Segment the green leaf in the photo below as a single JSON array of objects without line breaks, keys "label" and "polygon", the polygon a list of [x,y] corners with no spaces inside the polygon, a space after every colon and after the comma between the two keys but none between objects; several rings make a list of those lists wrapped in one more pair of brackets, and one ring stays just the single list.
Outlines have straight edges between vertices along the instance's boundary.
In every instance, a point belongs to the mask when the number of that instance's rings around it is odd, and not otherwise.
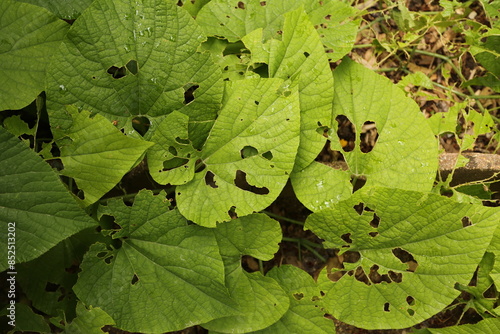
[{"label": "green leaf", "polygon": [[[330,269],[324,270],[318,280],[321,290],[327,292],[324,301],[327,308],[335,318],[355,326],[368,329],[406,328],[429,318],[450,304],[461,293],[453,287],[457,284],[465,285],[469,283],[490,242],[500,219],[500,214],[497,210],[469,204],[464,204],[433,194],[386,188],[371,188],[356,192],[351,198],[336,204],[335,208],[322,210],[309,216],[305,226],[325,241],[325,247],[349,251],[351,260],[343,262],[343,269],[336,269],[343,274],[335,283],[329,280]],[[355,300],[363,300],[363,308],[351,301]]]},{"label": "green leaf", "polygon": [[113,325],[115,324],[112,318],[100,308],[93,308],[92,306],[87,310],[82,303],[78,303],[76,309],[77,313],[77,317],[67,326],[63,332],[69,334],[75,333],[98,334],[103,334],[102,327],[106,325]]},{"label": "green leaf", "polygon": [[[15,239],[15,259],[17,263],[24,262],[37,258],[63,240],[80,231],[95,224],[76,203],[51,168],[23,143],[2,128],[0,128],[0,218],[3,230],[2,235]],[[7,245],[13,243],[5,237],[0,239],[0,271],[7,269],[12,263],[7,263]]]},{"label": "green leaf", "polygon": [[[219,115],[200,155],[201,162],[206,167],[195,175],[192,181],[178,187],[176,191],[176,199],[179,210],[186,218],[203,226],[214,227],[218,223],[232,218],[229,211],[233,211],[240,217],[263,209],[274,201],[285,185],[293,166],[298,144],[300,123],[298,94],[296,89],[291,90],[279,79],[246,79],[233,82],[227,82],[224,106]],[[244,158],[241,151],[250,145],[259,154]]]},{"label": "green leaf", "polygon": [[[331,149],[341,152],[349,168],[349,172],[353,180],[366,179],[365,187],[379,186],[421,191],[431,191],[438,166],[438,155],[437,142],[427,122],[414,101],[404,95],[400,89],[385,78],[346,58],[334,71],[335,93],[333,107],[333,114],[336,118],[343,114],[353,124],[356,132],[353,151],[348,152],[342,147],[337,132],[343,133],[338,121],[333,120],[332,124],[326,124],[330,129]],[[299,200],[307,207],[314,211],[323,208],[321,204],[326,201],[335,202],[346,197],[347,176],[333,168],[328,171],[313,165],[304,170],[300,176],[293,175],[292,184]],[[361,134],[363,126],[366,122],[374,122],[378,136],[372,150],[366,153],[361,150]],[[342,186],[334,193],[328,185],[336,184],[331,180],[340,176]],[[310,196],[311,189],[317,189],[321,202],[317,203],[317,197]],[[322,189],[317,184],[325,185]],[[307,179],[312,180],[308,185]]]},{"label": "green leaf", "polygon": [[190,117],[190,129],[196,146],[201,146],[215,118],[221,102],[223,85],[220,79],[220,71],[208,53],[200,53],[196,50],[206,38],[201,30],[187,12],[172,1],[156,0],[139,0],[132,3],[125,0],[97,0],[76,20],[53,59],[47,75],[47,107],[52,126],[67,128],[70,121],[64,111],[64,106],[71,104],[104,116],[111,121],[115,121],[119,128],[124,127],[126,133],[133,131],[132,120],[137,116],[147,117],[153,127],[156,120],[177,109]]},{"label": "green leaf", "polygon": [[177,330],[232,314],[234,305],[224,285],[224,266],[212,231],[188,223],[176,210],[167,211],[168,201],[162,194],[154,196],[148,191],[141,191],[136,197],[132,207],[127,206],[120,200],[110,201],[108,206],[100,213],[113,216],[122,229],[113,236],[121,241],[121,248],[111,250],[101,243],[94,244],[86,255],[81,266],[82,271],[74,290],[77,295],[85,304],[100,308],[111,316],[119,328],[129,331],[146,332],[165,332]]},{"label": "green leaf", "polygon": [[11,109],[19,109],[31,103],[44,88],[45,72],[51,57],[68,30],[69,25],[62,21],[46,10],[29,4],[19,3],[9,0],[5,0],[0,3],[0,11],[2,15],[0,26],[0,110]]},{"label": "green leaf", "polygon": [[68,20],[75,19],[91,4],[93,0],[79,0],[75,1],[59,0],[53,0],[49,1],[43,0],[14,0],[20,2],[30,3],[45,8],[53,13],[57,16],[62,19]]},{"label": "green leaf", "polygon": [[274,278],[286,292],[290,300],[290,307],[285,315],[274,324],[260,331],[252,332],[257,334],[292,333],[306,333],[331,334],[335,333],[335,327],[333,322],[325,317],[325,310],[317,306],[320,301],[320,291],[316,283],[311,276],[304,271],[296,267],[289,265],[284,265],[280,267],[275,267],[268,273],[268,277]]},{"label": "green leaf", "polygon": [[488,318],[490,319],[485,319],[475,324],[469,324],[457,326],[442,328],[428,328],[429,333],[434,334],[475,334],[479,333],[484,334],[495,334],[500,332],[500,318]]},{"label": "green leaf", "polygon": [[[51,333],[51,329],[45,320],[43,316],[35,313],[33,311],[28,305],[21,303],[16,303],[15,306],[15,314],[14,312],[16,326],[13,329],[11,326],[12,332],[19,332],[17,331],[26,332],[34,332],[43,334],[47,333]],[[0,310],[0,316],[9,315],[10,313],[7,307],[11,305],[9,305]],[[12,318],[6,318],[5,323],[10,325],[9,322],[12,321]]]},{"label": "green leaf", "polygon": [[61,174],[74,178],[79,188],[84,191],[83,204],[89,205],[95,202],[115,186],[127,172],[131,170],[134,165],[138,163],[152,143],[146,141],[125,136],[100,114],[89,119],[90,113],[86,111],[79,112],[73,107],[68,107],[67,111],[73,121],[67,132],[67,136],[70,140],[60,141],[61,159],[64,166]]},{"label": "green leaf", "polygon": [[[95,228],[90,228],[82,231],[64,240],[39,257],[31,261],[17,265],[16,268],[18,274],[16,278],[19,285],[30,300],[34,308],[50,316],[58,316],[63,313],[65,318],[69,321],[75,317],[76,297],[72,290],[73,286],[77,280],[78,267],[82,260],[85,253],[92,243],[105,241],[103,236],[95,231]],[[33,277],[38,278],[33,281]]]},{"label": "green leaf", "polygon": [[[242,40],[252,52],[258,54],[266,54],[267,61],[269,68],[269,77],[285,79],[297,77],[299,91],[301,118],[301,137],[294,170],[301,170],[313,161],[324,146],[326,139],[323,135],[322,126],[332,123],[331,106],[333,99],[333,78],[330,70],[330,66],[319,37],[304,10],[301,7],[285,14],[281,41],[272,39],[268,44],[262,44],[263,36],[257,33],[251,35],[250,39],[246,37]],[[253,62],[261,61],[259,56]]]},{"label": "green leaf", "polygon": [[289,299],[285,292],[273,278],[263,276],[261,273],[248,273],[241,268],[241,255],[248,254],[266,260],[270,260],[278,249],[278,243],[281,239],[281,229],[279,223],[263,214],[253,214],[218,225],[214,231],[224,261],[226,276],[226,283],[233,299],[239,304],[235,307],[236,315],[217,319],[203,325],[206,329],[223,333],[245,333],[266,328],[280,319],[289,307]]},{"label": "green leaf", "polygon": [[148,165],[150,173],[154,180],[160,184],[165,184],[169,183],[174,185],[183,184],[193,179],[196,160],[198,153],[193,147],[189,140],[188,127],[189,121],[189,117],[177,111],[175,111],[170,114],[158,125],[151,138],[151,141],[157,143],[147,152]]},{"label": "green leaf", "polygon": [[350,17],[354,16],[357,10],[350,6],[339,1],[293,0],[275,0],[271,1],[249,0],[213,0],[202,8],[198,14],[197,21],[209,36],[221,36],[232,42],[240,40],[246,35],[259,28],[264,30],[264,39],[277,38],[281,34],[285,15],[289,12],[294,11],[303,6],[309,17],[321,36],[322,42],[328,49],[330,59],[335,62],[350,51],[355,39],[359,22],[351,22]]}]

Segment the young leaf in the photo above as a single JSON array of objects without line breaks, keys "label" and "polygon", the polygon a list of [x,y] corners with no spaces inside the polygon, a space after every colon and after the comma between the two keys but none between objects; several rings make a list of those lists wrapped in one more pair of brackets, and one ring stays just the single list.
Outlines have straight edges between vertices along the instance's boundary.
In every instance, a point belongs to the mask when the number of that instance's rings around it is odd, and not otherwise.
[{"label": "young leaf", "polygon": [[[328,279],[329,270],[324,270],[319,279],[321,289],[327,293],[324,299],[325,305],[334,317],[344,322],[367,329],[406,328],[427,319],[440,311],[454,300],[461,293],[453,287],[457,284],[468,284],[487,247],[498,224],[500,215],[497,210],[461,203],[433,194],[386,188],[372,188],[359,191],[347,200],[337,203],[335,208],[322,210],[309,216],[305,226],[325,241],[325,246],[351,252],[351,261],[343,263],[342,276],[334,283]],[[363,300],[363,307],[352,303],[352,299]]]},{"label": "young leaf", "polygon": [[[294,169],[296,171],[301,170],[311,163],[324,146],[326,140],[321,127],[332,122],[331,107],[333,99],[333,78],[330,70],[330,66],[319,37],[303,8],[299,8],[285,14],[281,41],[271,40],[268,45],[262,44],[263,36],[253,36],[249,38],[242,38],[246,45],[252,52],[257,54],[268,53],[269,77],[285,79],[297,77],[300,101],[301,119],[301,134],[299,148]],[[256,62],[261,60],[256,58]]]},{"label": "young leaf", "polygon": [[68,113],[72,118],[73,122],[66,134],[71,140],[69,143],[60,143],[61,157],[64,167],[61,174],[74,178],[79,188],[84,191],[83,203],[89,205],[95,202],[116,185],[121,179],[140,159],[152,144],[146,141],[125,136],[100,114],[89,119],[90,113],[86,111],[79,112],[73,107],[68,107]]},{"label": "young leaf", "polygon": [[[246,79],[227,83],[225,103],[211,131],[201,155],[201,162],[206,167],[201,171],[196,173],[192,181],[178,187],[176,197],[179,210],[186,218],[203,226],[214,227],[218,223],[231,218],[231,211],[240,217],[263,209],[274,201],[286,183],[293,166],[298,144],[300,123],[298,94],[296,89],[291,90],[279,79]],[[246,148],[258,153],[254,155],[246,155]]]},{"label": "young leaf", "polygon": [[10,0],[5,0],[0,3],[0,12],[2,16],[0,27],[0,110],[11,109],[19,109],[31,103],[44,88],[45,72],[51,57],[68,30],[69,25],[44,9],[30,4],[20,3]]},{"label": "young leaf", "polygon": [[171,1],[157,0],[140,0],[133,2],[122,0],[97,0],[77,19],[54,57],[47,75],[47,106],[52,127],[67,128],[70,120],[63,112],[65,105],[73,104],[84,109],[97,113],[116,123],[119,128],[125,127],[127,133],[132,130],[132,119],[137,116],[147,116],[152,124],[154,119],[167,114],[174,110],[180,110],[190,117],[194,146],[201,146],[214,120],[221,101],[223,85],[220,79],[220,72],[208,53],[198,53],[197,49],[205,38],[201,30],[187,12]]},{"label": "young leaf", "polygon": [[126,206],[121,200],[111,201],[101,214],[113,215],[122,229],[113,237],[121,241],[121,248],[111,250],[101,243],[94,244],[86,255],[81,266],[82,271],[74,290],[78,297],[87,305],[99,307],[111,316],[119,328],[129,331],[148,332],[165,332],[183,329],[190,326],[233,314],[235,306],[224,285],[224,266],[212,231],[188,223],[176,210],[168,211],[164,195],[153,196],[150,191],[141,191],[136,197],[132,207]]},{"label": "young leaf", "polygon": [[16,247],[14,262],[25,262],[37,258],[63,240],[78,232],[95,224],[76,203],[63,185],[54,171],[21,141],[14,137],[4,129],[0,127],[0,220],[2,224],[4,238],[0,238],[0,246],[2,258],[0,260],[0,271],[7,269],[12,263],[8,263],[7,253],[8,241],[11,245],[14,238]]},{"label": "young leaf", "polygon": [[218,225],[214,231],[224,261],[226,276],[226,283],[233,299],[239,303],[235,309],[238,313],[233,316],[218,318],[202,326],[213,331],[225,333],[245,333],[262,329],[271,325],[280,319],[289,307],[289,299],[285,292],[275,280],[258,273],[248,273],[241,268],[241,255],[248,254],[266,260],[270,260],[278,249],[278,243],[281,239],[281,229],[278,222],[263,214],[253,214]]},{"label": "young leaf", "polygon": [[[343,148],[335,131],[330,132],[331,149],[343,153],[353,180],[366,179],[366,186],[379,186],[421,191],[431,191],[438,166],[438,155],[437,144],[433,133],[415,102],[409,98],[395,85],[385,78],[346,58],[334,71],[335,93],[333,108],[334,121],[326,126],[342,134],[344,124],[339,124],[341,116],[353,123],[355,133],[354,147],[352,151]],[[328,172],[321,168],[311,166],[305,169],[298,178],[300,182],[293,175],[292,182],[298,198],[305,206],[314,211],[322,208],[321,203],[316,203],[316,198],[309,196],[310,190],[316,188],[322,200],[329,197],[334,202],[345,197],[345,176],[343,176],[344,184],[335,195],[330,187],[317,188],[318,183],[329,185],[340,172],[332,168]],[[363,125],[368,122],[374,123],[377,133],[372,150],[363,152],[361,148],[361,133]],[[306,183],[307,178],[316,183]]]},{"label": "young leaf", "polygon": [[280,267],[275,267],[268,273],[268,277],[274,278],[286,292],[290,300],[290,307],[285,315],[272,325],[262,330],[252,333],[259,334],[290,333],[307,333],[330,334],[335,333],[335,327],[333,321],[326,318],[324,309],[318,307],[321,299],[321,293],[316,283],[309,274],[297,267],[289,265],[284,265]]}]

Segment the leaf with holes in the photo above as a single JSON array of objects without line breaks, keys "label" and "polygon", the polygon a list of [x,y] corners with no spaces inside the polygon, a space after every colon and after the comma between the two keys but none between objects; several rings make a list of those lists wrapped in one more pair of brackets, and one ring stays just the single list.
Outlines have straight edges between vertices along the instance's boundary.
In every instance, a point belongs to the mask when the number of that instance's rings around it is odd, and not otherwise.
[{"label": "leaf with holes", "polygon": [[332,320],[327,319],[325,315],[325,310],[320,307],[321,303],[321,293],[316,283],[308,273],[297,267],[289,265],[284,265],[280,267],[275,267],[266,275],[275,279],[286,292],[290,300],[290,308],[280,320],[272,325],[260,331],[255,332],[255,334],[294,333],[306,333],[329,334],[335,333],[335,326]]},{"label": "leaf with holes", "polygon": [[80,303],[78,303],[76,308],[77,316],[66,326],[64,331],[62,332],[63,334],[78,333],[99,334],[103,332],[102,328],[106,325],[113,325],[115,324],[112,318],[101,309],[92,306],[88,309]]},{"label": "leaf with holes", "polygon": [[300,114],[298,93],[296,89],[290,89],[279,79],[246,79],[227,83],[224,107],[221,111],[200,154],[200,164],[204,164],[204,169],[195,174],[194,179],[176,188],[176,199],[179,210],[185,217],[203,226],[215,227],[216,223],[228,220],[235,215],[243,216],[264,209],[274,201],[285,185],[293,167],[299,139]]},{"label": "leaf with holes", "polygon": [[[333,108],[334,119],[332,124],[326,124],[330,129],[330,145],[335,154],[344,156],[354,188],[358,188],[366,182],[366,186],[378,186],[420,191],[431,191],[438,166],[438,155],[437,142],[431,129],[414,101],[404,95],[404,92],[385,78],[346,58],[334,71],[335,93]],[[342,176],[344,186],[338,188],[338,192],[333,193],[330,187],[319,188],[317,184],[329,185],[340,172],[332,168],[328,173],[316,167],[309,167],[300,175],[301,183],[292,178],[292,183],[300,201],[313,211],[323,208],[315,202],[315,198],[308,195],[315,188],[322,198],[329,196],[332,203],[345,197],[346,176]],[[303,181],[311,179],[309,184]]]},{"label": "leaf with holes", "polygon": [[326,46],[329,58],[333,61],[340,59],[351,50],[357,33],[359,22],[351,19],[358,11],[354,8],[339,1],[327,0],[323,1],[311,0],[271,0],[267,1],[257,0],[212,0],[200,10],[196,19],[208,36],[222,36],[230,42],[236,42],[256,29],[263,28],[263,39],[278,38],[283,32],[283,25],[287,13],[303,7],[320,36],[322,44]]},{"label": "leaf with holes", "polygon": [[130,331],[145,332],[166,332],[183,329],[190,326],[233,314],[234,304],[224,284],[224,267],[216,240],[212,231],[195,225],[190,225],[176,210],[166,211],[167,201],[164,194],[154,196],[148,191],[142,191],[136,196],[133,206],[127,206],[120,200],[112,201],[102,210],[100,214],[113,215],[121,229],[113,236],[121,242],[121,248],[109,250],[102,242],[94,244],[84,258],[79,279],[74,288],[75,293],[85,304],[99,307],[112,317],[119,328]]},{"label": "leaf with holes", "polygon": [[79,189],[83,191],[83,204],[89,205],[95,202],[115,186],[127,172],[131,170],[134,165],[138,163],[152,143],[146,141],[125,136],[100,114],[89,119],[90,113],[86,111],[79,112],[73,107],[68,107],[67,111],[73,121],[66,134],[67,138],[60,140],[61,159],[64,165],[61,174],[74,178]]},{"label": "leaf with holes", "polygon": [[157,143],[147,152],[147,159],[150,173],[154,180],[160,184],[172,184],[174,185],[183,184],[193,179],[195,165],[199,152],[194,149],[189,139],[188,129],[189,117],[177,111],[173,111],[156,127],[150,141]]},{"label": "leaf with holes", "polygon": [[[0,240],[1,252],[0,271],[7,269],[10,265],[14,266],[14,262],[25,262],[37,258],[65,239],[86,228],[95,226],[95,222],[87,216],[68,193],[56,174],[51,168],[22,142],[0,127],[0,219],[4,231]],[[7,244],[12,245],[13,237],[16,245],[15,258],[11,254],[12,248]]]},{"label": "leaf with holes", "polygon": [[[331,112],[331,107],[333,99],[333,78],[330,70],[330,66],[319,37],[304,10],[301,7],[285,14],[281,41],[273,39],[266,44],[262,44],[262,30],[258,30],[243,38],[245,45],[255,54],[266,54],[267,62],[269,67],[268,76],[285,80],[296,77],[299,92],[301,116],[301,134],[299,148],[294,169],[296,171],[303,169],[313,161],[324,146],[326,139],[323,135],[323,125],[332,123]],[[254,62],[261,61],[259,56]]]},{"label": "leaf with holes", "polygon": [[213,63],[210,54],[196,52],[201,42],[206,39],[202,31],[186,11],[171,1],[157,0],[139,0],[132,3],[124,0],[97,0],[77,19],[54,57],[47,74],[47,106],[53,129],[67,128],[69,121],[63,106],[71,104],[104,116],[120,128],[124,127],[127,134],[133,131],[132,120],[138,116],[148,116],[153,127],[155,118],[160,118],[178,109],[190,117],[191,138],[197,147],[203,143],[220,106],[223,86],[220,80],[220,70]]},{"label": "leaf with holes", "polygon": [[[387,188],[370,188],[357,192],[347,200],[337,203],[333,209],[325,209],[309,216],[305,226],[325,241],[326,248],[339,248],[344,260],[340,269],[330,268],[324,269],[318,280],[321,289],[327,293],[324,299],[325,305],[335,318],[361,328],[370,329],[402,328],[409,327],[431,317],[449,305],[461,293],[453,287],[457,284],[467,285],[491,240],[500,219],[500,211],[475,205],[458,203],[450,199],[433,194]],[[353,304],[352,300],[362,301],[363,307]]]},{"label": "leaf with holes", "polygon": [[281,228],[278,222],[263,214],[254,214],[232,220],[218,225],[214,231],[225,266],[226,278],[226,283],[233,299],[239,304],[234,308],[237,313],[233,316],[219,318],[202,325],[211,331],[226,333],[245,333],[262,329],[271,325],[280,319],[289,307],[289,299],[276,280],[258,273],[247,273],[241,266],[241,256],[246,254],[264,260],[270,260],[278,250],[278,244],[281,240]]},{"label": "leaf with holes", "polygon": [[61,42],[69,28],[69,25],[42,8],[28,4],[15,2],[11,0],[5,0],[0,3],[0,12],[2,16],[0,27],[0,110],[11,109],[20,109],[30,104],[44,89],[45,71],[55,50]]}]

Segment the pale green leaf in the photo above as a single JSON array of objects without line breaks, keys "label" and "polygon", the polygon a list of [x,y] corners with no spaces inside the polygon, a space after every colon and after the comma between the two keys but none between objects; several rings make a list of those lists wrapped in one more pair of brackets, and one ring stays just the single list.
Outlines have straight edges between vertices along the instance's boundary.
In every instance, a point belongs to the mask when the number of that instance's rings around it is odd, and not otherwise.
[{"label": "pale green leaf", "polygon": [[17,136],[21,136],[25,134],[34,135],[36,128],[32,128],[30,129],[27,123],[22,120],[20,115],[16,115],[9,117],[4,120],[3,123],[4,128],[14,135]]},{"label": "pale green leaf", "polygon": [[[179,210],[185,217],[201,225],[214,227],[217,222],[225,221],[231,218],[229,211],[234,211],[237,215],[242,216],[264,209],[274,201],[286,183],[293,166],[298,144],[300,123],[298,93],[296,89],[291,90],[286,87],[282,87],[283,81],[279,79],[246,79],[233,82],[227,82],[224,106],[219,115],[201,153],[201,162],[206,167],[201,171],[196,173],[192,181],[180,186],[176,190],[176,199]],[[253,148],[258,154],[246,157],[243,152],[245,148]]]},{"label": "pale green leaf", "polygon": [[418,86],[420,86],[429,89],[433,89],[434,86],[432,80],[426,75],[422,72],[415,72],[417,73],[412,73],[407,75],[402,78],[398,84],[403,89],[409,85]]},{"label": "pale green leaf", "polygon": [[66,134],[70,141],[60,141],[61,159],[64,166],[61,174],[74,178],[80,190],[84,192],[83,204],[88,205],[94,203],[115,186],[127,172],[131,170],[134,165],[138,163],[152,143],[142,140],[128,137],[123,134],[101,115],[96,115],[89,119],[90,113],[86,111],[79,112],[74,108],[68,107],[67,111],[72,119],[72,123]]},{"label": "pale green leaf", "polygon": [[274,267],[268,274],[268,276],[274,278],[286,292],[290,300],[290,307],[283,317],[276,323],[260,331],[251,332],[257,334],[294,333],[309,334],[331,334],[335,333],[335,326],[332,320],[325,318],[325,311],[318,307],[321,299],[321,293],[316,283],[311,276],[304,271],[296,267],[289,265],[284,265],[280,267]]},{"label": "pale green leaf", "polygon": [[91,4],[93,0],[77,0],[73,1],[61,0],[53,0],[49,1],[45,0],[14,0],[20,2],[30,3],[38,6],[43,7],[50,11],[60,18],[67,20],[75,19]]},{"label": "pale green leaf", "polygon": [[20,109],[31,103],[44,88],[46,69],[52,55],[67,32],[69,25],[44,9],[30,4],[20,3],[10,0],[2,0],[0,4],[1,21],[0,26],[0,110],[11,109]]},{"label": "pale green leaf", "polygon": [[86,110],[101,114],[111,121],[115,121],[119,128],[124,127],[127,134],[132,130],[132,119],[137,116],[147,116],[153,125],[154,118],[160,118],[178,109],[190,117],[190,129],[196,146],[201,146],[215,118],[221,102],[223,85],[220,79],[220,70],[212,61],[210,54],[197,52],[198,47],[206,38],[201,30],[187,12],[172,1],[156,0],[140,0],[132,2],[125,0],[96,0],[75,22],[54,57],[47,75],[47,106],[52,125],[67,129],[69,119],[64,113],[64,105],[73,104]]},{"label": "pale green leaf", "polygon": [[148,165],[151,176],[160,184],[171,184],[175,185],[182,184],[192,180],[194,176],[194,171],[196,160],[198,153],[193,147],[189,140],[188,127],[189,117],[179,112],[175,111],[166,117],[157,127],[150,140],[156,143],[147,153]]},{"label": "pale green leaf", "polygon": [[322,42],[328,49],[330,59],[335,62],[350,51],[355,39],[359,22],[354,22],[349,19],[357,13],[356,9],[339,1],[327,0],[323,1],[309,0],[275,0],[271,1],[249,0],[213,0],[198,12],[197,21],[209,36],[222,36],[232,43],[240,40],[246,35],[259,28],[264,29],[264,40],[271,38],[277,38],[281,34],[286,13],[303,7],[321,36]]},{"label": "pale green leaf", "polygon": [[239,304],[235,307],[236,315],[217,319],[203,325],[206,329],[223,333],[245,333],[266,328],[280,319],[289,307],[289,299],[285,292],[273,278],[264,276],[259,273],[248,273],[241,268],[241,255],[251,255],[264,260],[270,259],[278,249],[278,244],[281,239],[281,229],[279,223],[263,214],[253,214],[218,225],[214,232],[224,261],[226,276],[226,283],[233,299]]},{"label": "pale green leaf", "polygon": [[115,323],[113,319],[100,308],[90,306],[88,310],[82,303],[78,303],[76,308],[77,316],[69,325],[67,325],[63,333],[70,334],[102,334],[103,332],[102,328],[106,325],[114,325]]},{"label": "pale green leaf", "polygon": [[186,220],[176,210],[168,211],[168,202],[163,193],[154,197],[150,191],[142,191],[136,197],[132,207],[126,206],[121,200],[111,201],[101,213],[114,216],[122,229],[115,237],[121,241],[121,248],[109,250],[104,244],[94,244],[84,258],[79,279],[74,288],[75,293],[85,304],[99,307],[111,316],[119,328],[130,331],[154,333],[178,330],[216,318],[234,314],[234,303],[231,299],[224,284],[224,268],[215,237],[211,231],[195,225],[188,225]]},{"label": "pale green leaf", "polygon": [[[337,132],[339,125],[337,121],[333,120],[332,124],[327,124],[331,129],[330,133],[331,148],[342,153],[348,166],[352,179],[366,179],[365,187],[372,186],[392,187],[410,190],[428,191],[432,188],[438,166],[438,155],[437,142],[430,127],[414,101],[404,95],[402,91],[387,79],[346,58],[334,71],[335,89],[333,108],[334,119],[342,114],[353,123],[356,133],[354,149],[347,153],[341,146]],[[302,182],[298,183],[292,175],[292,184],[299,200],[312,211],[320,208],[313,197],[309,196],[311,189],[317,189],[322,201],[326,198],[335,201],[345,196],[345,181],[335,194],[330,187],[317,188],[317,184],[332,184],[331,179],[335,178],[339,172],[332,169],[328,171],[321,170],[319,175],[317,166],[305,169],[300,178],[304,181],[310,179],[311,183]],[[360,146],[362,129],[365,122],[374,122],[378,135],[376,142],[372,150],[367,153],[362,152]]]},{"label": "pale green leaf", "polygon": [[[455,284],[468,285],[489,244],[500,219],[499,210],[468,204],[464,204],[433,194],[386,188],[371,188],[359,191],[347,200],[337,203],[335,208],[322,210],[309,216],[305,226],[325,241],[325,246],[359,254],[357,260],[352,256],[353,260],[343,263],[342,277],[335,282],[330,281],[327,275],[331,270],[324,270],[319,279],[321,290],[327,292],[324,301],[329,312],[339,320],[361,328],[370,329],[405,328],[429,318],[450,304],[461,293],[454,288]],[[363,307],[358,306],[362,300]]]},{"label": "pale green leaf", "polygon": [[301,119],[301,137],[294,170],[301,170],[311,163],[324,146],[326,140],[323,134],[322,126],[332,123],[331,105],[333,100],[333,78],[330,70],[330,66],[319,37],[304,10],[301,7],[284,15],[284,22],[282,30],[282,41],[272,40],[266,45],[262,44],[264,37],[256,38],[252,34],[250,39],[242,38],[252,53],[256,53],[258,58],[254,61],[261,61],[262,53],[268,53],[269,77],[285,79],[297,77],[300,101]]},{"label": "pale green leaf", "polygon": [[[7,263],[7,236],[15,239],[15,262],[25,262],[40,256],[63,240],[78,232],[95,224],[77,204],[60,181],[56,173],[34,152],[4,129],[0,127],[0,220],[2,224],[4,238],[0,238],[0,271],[7,269],[11,263]],[[16,235],[7,235],[9,223],[14,224],[9,231]]]}]

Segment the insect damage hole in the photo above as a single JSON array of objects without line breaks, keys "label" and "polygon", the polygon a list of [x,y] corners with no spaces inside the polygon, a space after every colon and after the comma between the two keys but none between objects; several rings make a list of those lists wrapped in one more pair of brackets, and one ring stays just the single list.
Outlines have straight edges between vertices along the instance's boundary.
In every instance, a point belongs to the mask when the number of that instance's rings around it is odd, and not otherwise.
[{"label": "insect damage hole", "polygon": [[338,124],[337,134],[341,145],[344,152],[349,152],[354,149],[356,134],[355,126],[353,124],[345,115],[339,115],[335,118]]},{"label": "insect damage hole", "polygon": [[245,3],[241,1],[239,1],[236,8],[236,9],[240,8],[238,9],[245,9],[246,7],[245,8]]},{"label": "insect damage hole", "polygon": [[183,86],[184,91],[184,99],[183,104],[188,104],[194,100],[195,98],[194,92],[199,88],[199,85],[198,85],[194,83],[188,83]]},{"label": "insect damage hole", "polygon": [[149,129],[151,124],[149,119],[146,117],[142,116],[138,116],[132,119],[132,126],[134,129],[136,131],[142,136],[146,135],[145,134]]},{"label": "insect damage hole", "polygon": [[135,274],[134,274],[131,280],[131,283],[132,285],[136,285],[139,280],[138,276]]},{"label": "insect damage hole", "polygon": [[461,219],[462,225],[464,228],[472,225],[472,222],[468,216],[465,216]]},{"label": "insect damage hole", "polygon": [[240,151],[240,155],[242,159],[248,158],[258,154],[259,153],[257,149],[255,147],[251,146],[244,146]]},{"label": "insect damage hole", "polygon": [[345,242],[349,244],[352,244],[351,233],[347,233],[342,235],[341,234],[341,239]]},{"label": "insect damage hole", "polygon": [[130,73],[134,74],[132,75],[137,75],[138,71],[138,64],[136,60],[130,60],[126,65],[126,67]]},{"label": "insect damage hole", "polygon": [[207,171],[207,173],[205,175],[205,181],[206,185],[207,185],[213,188],[218,188],[214,179],[214,175],[215,176],[211,171]]},{"label": "insect damage hole", "polygon": [[111,75],[114,79],[118,79],[122,78],[126,76],[126,70],[125,66],[120,67],[114,66],[112,66],[107,69],[107,73]]},{"label": "insect damage hole", "polygon": [[392,253],[403,263],[407,264],[408,266],[409,267],[405,270],[411,272],[415,272],[418,267],[418,262],[414,259],[413,255],[406,251],[398,247],[399,248],[396,248],[392,249]]},{"label": "insect damage hole", "polygon": [[362,153],[368,153],[372,151],[378,139],[379,135],[377,130],[376,123],[372,121],[367,121],[363,124],[360,136],[360,149]]},{"label": "insect damage hole", "polygon": [[254,193],[254,194],[263,195],[269,194],[269,189],[266,187],[259,187],[252,185],[249,184],[247,180],[247,174],[241,170],[237,170],[235,175],[234,184],[240,189]]},{"label": "insect damage hole", "polygon": [[374,228],[378,228],[380,222],[380,218],[374,213],[373,215],[373,219],[369,222],[370,226]]},{"label": "insect damage hole", "polygon": [[384,303],[384,304],[383,308],[385,312],[390,312],[390,304],[388,303]]}]

